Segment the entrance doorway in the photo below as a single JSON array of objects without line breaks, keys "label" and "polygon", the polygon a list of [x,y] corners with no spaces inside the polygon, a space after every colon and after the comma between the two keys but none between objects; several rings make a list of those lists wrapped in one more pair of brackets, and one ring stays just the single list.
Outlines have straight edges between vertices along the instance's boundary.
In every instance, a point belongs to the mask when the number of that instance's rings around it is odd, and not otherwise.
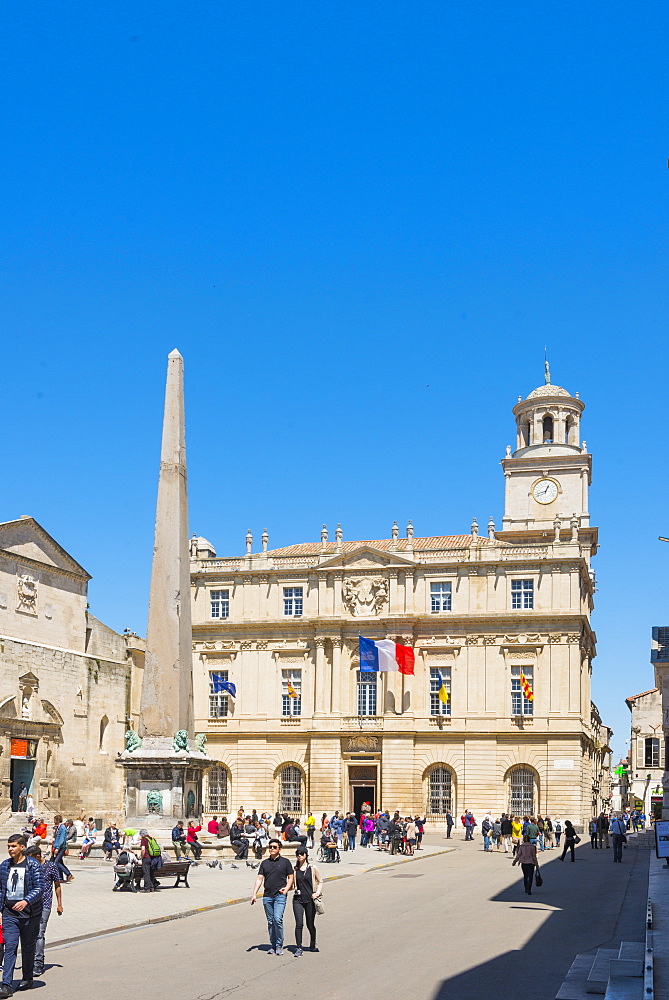
[{"label": "entrance doorway", "polygon": [[364,785],[351,783],[351,809],[359,819],[364,804],[369,803],[373,814],[376,810],[376,802],[375,804],[376,789],[375,785]]},{"label": "entrance doorway", "polygon": [[35,765],[35,760],[16,759],[12,759],[10,765],[10,772],[12,799],[12,811],[18,811],[19,791],[22,782],[24,782],[28,793],[33,793],[33,785]]}]

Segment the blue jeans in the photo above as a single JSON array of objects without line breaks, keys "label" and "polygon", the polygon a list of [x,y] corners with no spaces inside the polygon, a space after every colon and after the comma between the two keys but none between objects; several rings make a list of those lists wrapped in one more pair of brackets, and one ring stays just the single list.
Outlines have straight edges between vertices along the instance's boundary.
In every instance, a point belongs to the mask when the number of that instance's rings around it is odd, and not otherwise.
[{"label": "blue jeans", "polygon": [[39,933],[42,914],[41,908],[35,915],[22,919],[11,910],[5,907],[2,912],[2,925],[5,941],[5,948],[2,980],[3,984],[12,985],[18,947],[20,940],[22,953],[22,977],[26,980],[33,980],[33,973],[36,941]]},{"label": "blue jeans", "polygon": [[67,842],[59,848],[53,859],[54,862],[61,873],[65,878],[69,878],[71,874],[70,870],[65,865],[62,860],[68,845]]},{"label": "blue jeans", "polygon": [[484,846],[484,850],[488,851],[490,849],[491,843],[491,839],[489,835],[488,834],[484,834],[483,838]]},{"label": "blue jeans", "polygon": [[356,836],[349,834],[348,837],[348,848],[351,852],[355,850],[356,840]]},{"label": "blue jeans", "polygon": [[619,834],[612,834],[613,850],[613,862],[622,862],[623,842],[623,837]]},{"label": "blue jeans", "polygon": [[273,897],[263,896],[263,904],[265,913],[268,923],[268,928],[271,946],[273,949],[282,948],[284,938],[283,917],[286,905],[287,896],[281,893]]}]

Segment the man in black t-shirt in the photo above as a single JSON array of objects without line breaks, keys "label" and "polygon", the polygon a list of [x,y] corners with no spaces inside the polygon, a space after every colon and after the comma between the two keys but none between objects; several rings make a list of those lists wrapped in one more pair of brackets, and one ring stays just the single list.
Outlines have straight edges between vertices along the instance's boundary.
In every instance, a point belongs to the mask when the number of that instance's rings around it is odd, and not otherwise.
[{"label": "man in black t-shirt", "polygon": [[287,894],[292,887],[294,879],[292,864],[280,854],[281,843],[274,839],[269,841],[269,857],[261,863],[251,899],[251,906],[256,902],[257,894],[264,882],[263,904],[268,923],[270,942],[269,954],[282,955],[284,934],[283,919]]}]

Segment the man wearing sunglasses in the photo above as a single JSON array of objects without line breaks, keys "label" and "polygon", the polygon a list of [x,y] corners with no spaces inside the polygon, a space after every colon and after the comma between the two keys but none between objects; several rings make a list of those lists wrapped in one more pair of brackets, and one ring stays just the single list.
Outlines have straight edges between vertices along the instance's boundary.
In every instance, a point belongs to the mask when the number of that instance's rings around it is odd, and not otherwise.
[{"label": "man wearing sunglasses", "polygon": [[274,839],[269,841],[269,857],[261,863],[250,902],[252,906],[256,901],[258,892],[264,882],[263,904],[268,924],[270,943],[269,955],[283,955],[283,941],[284,937],[283,920],[287,894],[291,890],[294,879],[293,867],[287,859],[281,856],[281,843]]}]

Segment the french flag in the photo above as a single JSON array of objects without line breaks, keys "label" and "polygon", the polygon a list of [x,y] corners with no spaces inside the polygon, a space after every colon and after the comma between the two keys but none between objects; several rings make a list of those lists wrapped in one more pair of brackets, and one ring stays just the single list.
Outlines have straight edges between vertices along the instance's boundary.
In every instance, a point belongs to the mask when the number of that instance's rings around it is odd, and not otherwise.
[{"label": "french flag", "polygon": [[359,635],[360,670],[381,672],[390,671],[398,671],[403,674],[414,675],[414,652],[412,648],[401,645],[389,639],[371,640]]}]

